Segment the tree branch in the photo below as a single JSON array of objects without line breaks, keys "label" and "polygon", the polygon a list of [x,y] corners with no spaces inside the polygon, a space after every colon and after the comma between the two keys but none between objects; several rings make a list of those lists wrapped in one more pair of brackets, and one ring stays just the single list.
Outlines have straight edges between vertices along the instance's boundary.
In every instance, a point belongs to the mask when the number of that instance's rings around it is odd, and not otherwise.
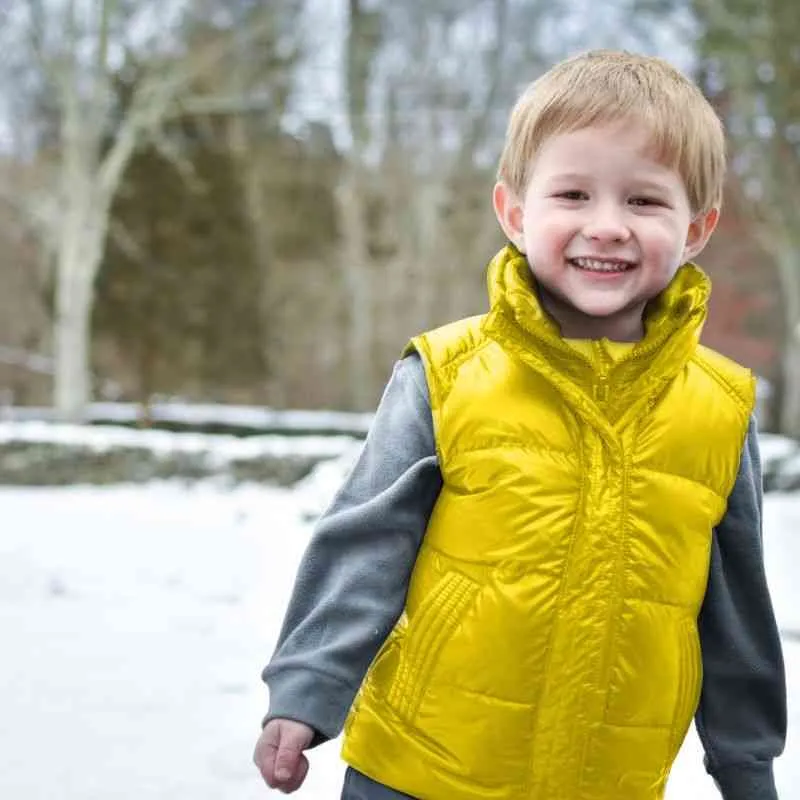
[{"label": "tree branch", "polygon": [[206,190],[206,184],[201,180],[191,159],[186,157],[171,139],[167,136],[156,133],[151,139],[153,145],[158,153],[167,161],[174,166],[189,189],[196,194],[200,194]]},{"label": "tree branch", "polygon": [[[121,123],[114,141],[100,167],[99,174],[99,192],[104,199],[110,199],[114,194],[132,154],[143,138],[155,136],[158,129],[166,120],[170,106],[177,103],[180,95],[199,77],[215,68],[234,51],[239,42],[232,36],[222,36],[210,44],[196,57],[186,56],[165,69],[163,63],[157,67],[151,67],[135,90],[131,104]],[[271,17],[266,12],[260,22],[251,26],[244,35],[245,40],[256,40],[273,27]]]},{"label": "tree branch", "polygon": [[469,126],[469,130],[463,138],[458,161],[460,168],[464,168],[467,162],[471,162],[477,149],[486,136],[489,118],[496,105],[498,97],[503,81],[503,57],[506,49],[508,18],[508,0],[494,0],[494,14],[495,36],[492,48],[487,58],[487,69],[489,81],[489,87],[484,101],[481,108],[473,115]]}]

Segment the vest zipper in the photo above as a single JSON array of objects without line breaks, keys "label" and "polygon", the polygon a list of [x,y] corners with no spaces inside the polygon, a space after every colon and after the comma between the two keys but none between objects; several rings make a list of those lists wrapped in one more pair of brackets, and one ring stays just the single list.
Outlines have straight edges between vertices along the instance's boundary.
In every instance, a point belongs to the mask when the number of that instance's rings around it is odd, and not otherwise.
[{"label": "vest zipper", "polygon": [[595,340],[592,345],[596,356],[596,363],[592,364],[593,369],[598,367],[596,374],[596,378],[593,384],[592,391],[595,402],[604,403],[608,400],[609,392],[609,385],[608,378],[611,364],[611,360],[601,342]]},{"label": "vest zipper", "polygon": [[596,402],[604,403],[608,400],[609,388],[607,375],[600,375],[598,381],[596,381],[593,387],[593,395]]}]

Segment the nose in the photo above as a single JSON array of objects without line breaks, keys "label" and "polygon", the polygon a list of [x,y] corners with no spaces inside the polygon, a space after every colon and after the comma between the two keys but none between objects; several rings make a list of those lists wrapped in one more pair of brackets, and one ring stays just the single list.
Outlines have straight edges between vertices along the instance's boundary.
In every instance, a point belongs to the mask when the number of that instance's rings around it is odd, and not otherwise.
[{"label": "nose", "polygon": [[609,203],[595,206],[590,211],[584,227],[584,235],[589,239],[602,242],[626,242],[630,237],[630,232],[624,217],[624,211],[615,204]]}]

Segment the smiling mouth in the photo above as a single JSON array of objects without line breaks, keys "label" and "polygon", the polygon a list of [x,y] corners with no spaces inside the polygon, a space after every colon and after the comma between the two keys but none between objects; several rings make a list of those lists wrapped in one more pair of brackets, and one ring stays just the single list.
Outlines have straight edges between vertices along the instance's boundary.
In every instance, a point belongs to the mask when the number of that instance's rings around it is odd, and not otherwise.
[{"label": "smiling mouth", "polygon": [[599,273],[621,273],[629,271],[633,269],[637,266],[636,262],[617,259],[574,258],[568,259],[568,263],[573,266],[584,271]]}]

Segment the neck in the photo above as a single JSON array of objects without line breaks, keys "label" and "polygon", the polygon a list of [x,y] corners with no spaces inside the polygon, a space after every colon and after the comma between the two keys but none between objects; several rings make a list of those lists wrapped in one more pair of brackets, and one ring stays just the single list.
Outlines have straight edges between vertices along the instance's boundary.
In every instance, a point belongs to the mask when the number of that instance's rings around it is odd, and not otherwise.
[{"label": "neck", "polygon": [[570,339],[586,339],[591,340],[606,339],[622,342],[638,342],[644,337],[644,326],[643,319],[645,304],[639,303],[608,316],[593,316],[582,312],[560,298],[552,294],[540,286],[539,291],[541,303],[549,315],[557,324],[563,337]]}]

